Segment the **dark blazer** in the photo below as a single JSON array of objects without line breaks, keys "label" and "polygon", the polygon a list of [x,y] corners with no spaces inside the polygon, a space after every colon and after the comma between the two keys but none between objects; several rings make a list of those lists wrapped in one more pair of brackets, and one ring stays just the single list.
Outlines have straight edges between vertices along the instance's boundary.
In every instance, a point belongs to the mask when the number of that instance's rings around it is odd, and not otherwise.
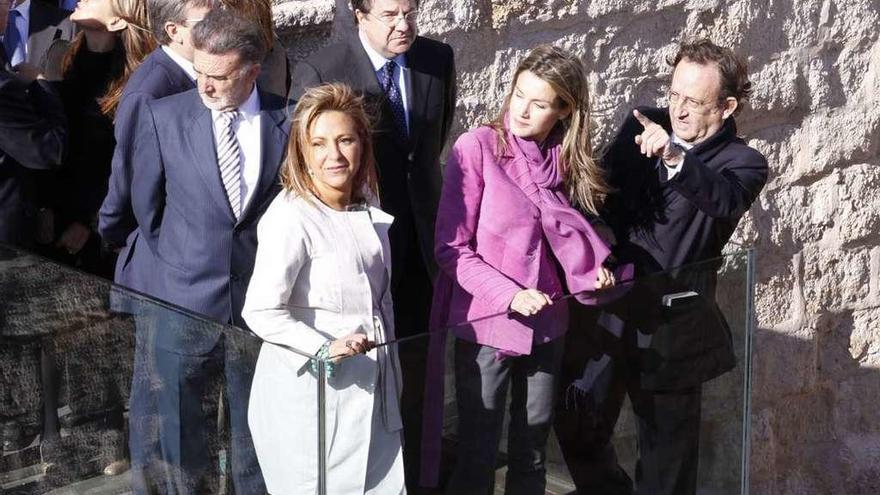
[{"label": "dark blazer", "polygon": [[[150,292],[157,297],[222,323],[231,323],[247,329],[241,315],[246,289],[252,272],[257,246],[257,222],[280,189],[279,170],[286,148],[289,131],[287,120],[288,105],[286,100],[260,91],[262,161],[259,179],[254,192],[237,222],[227,200],[218,167],[211,113],[203,104],[196,89],[187,92],[148,103],[141,115],[138,135],[133,151],[134,188],[132,192],[132,203],[141,234],[157,260],[151,271]],[[206,354],[214,345],[217,339],[205,339],[179,343],[172,342],[183,335],[177,332],[160,332],[165,336],[167,349],[186,354]]]},{"label": "dark blazer", "polygon": [[29,33],[27,43],[28,62],[47,71],[53,72],[55,68],[47,67],[47,52],[55,40],[71,40],[76,32],[76,28],[69,18],[70,12],[40,1],[32,0],[30,10]]},{"label": "dark blazer", "polygon": [[67,131],[61,102],[48,85],[40,82],[25,85],[16,80],[5,68],[5,55],[0,54],[0,243],[20,244],[27,241],[27,236],[23,229],[27,195],[25,190],[27,170],[48,170],[61,164],[65,148]]},{"label": "dark blazer", "polygon": [[450,45],[418,36],[406,56],[411,73],[412,92],[409,96],[410,122],[410,137],[405,141],[396,137],[391,109],[380,86],[372,64],[357,35],[353,39],[325,47],[298,64],[294,69],[291,93],[293,99],[298,99],[307,88],[330,82],[344,82],[362,92],[378,117],[374,132],[374,152],[380,176],[380,195],[383,209],[396,218],[390,234],[393,257],[398,261],[412,235],[407,225],[415,225],[417,241],[426,267],[432,276],[437,272],[433,256],[434,226],[442,183],[440,156],[449,133],[454,111],[456,94],[454,60]]},{"label": "dark blazer", "polygon": [[153,260],[149,249],[139,249],[139,235],[136,221],[131,208],[131,188],[133,173],[133,142],[138,123],[148,102],[196,88],[195,83],[184,70],[167,55],[160,47],[153,51],[132,74],[125,87],[115,116],[114,133],[116,144],[113,156],[108,190],[99,212],[99,230],[104,242],[112,248],[122,248],[116,264],[115,283],[143,292],[148,292],[146,281],[152,268]]},{"label": "dark blazer", "polygon": [[[662,275],[656,273],[672,268],[718,258],[740,219],[756,198],[767,180],[768,168],[766,159],[737,136],[734,118],[729,118],[718,132],[687,152],[680,172],[669,181],[661,180],[659,159],[643,156],[633,139],[644,129],[630,114],[601,161],[609,174],[611,185],[617,190],[607,201],[605,218],[615,231],[618,240],[617,255],[621,260],[634,262],[637,274],[647,281],[630,295],[629,306],[643,308],[639,311],[629,311],[627,316],[640,318],[636,325],[644,332],[653,334],[650,345],[643,354],[642,383],[645,388],[665,389],[682,388],[711,379],[734,366],[729,330],[714,302],[717,262]],[[639,108],[641,113],[661,125],[671,134],[671,125],[667,109]],[[698,296],[673,307],[661,306],[663,294],[696,291]]]}]

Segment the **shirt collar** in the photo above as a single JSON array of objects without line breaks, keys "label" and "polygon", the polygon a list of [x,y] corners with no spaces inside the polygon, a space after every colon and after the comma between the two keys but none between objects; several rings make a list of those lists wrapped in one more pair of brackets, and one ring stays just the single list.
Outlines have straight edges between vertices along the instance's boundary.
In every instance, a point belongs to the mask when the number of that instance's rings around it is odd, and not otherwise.
[{"label": "shirt collar", "polygon": [[192,62],[187,60],[183,57],[177,53],[167,45],[162,45],[161,48],[189,77],[194,81],[198,78],[194,70]]},{"label": "shirt collar", "polygon": [[686,150],[691,150],[694,146],[694,145],[686,142],[677,136],[678,135],[673,134],[672,137],[672,142],[680,146]]},{"label": "shirt collar", "polygon": [[[367,54],[374,68],[374,71],[378,71],[382,69],[389,60],[384,57],[372,48],[362,31],[358,30],[359,39]],[[405,54],[401,54],[392,59],[402,68],[406,68],[407,66]]]},{"label": "shirt collar", "polygon": [[[255,83],[254,86],[249,96],[238,108],[238,109],[244,119],[249,121],[259,114],[260,110],[260,101],[256,85]],[[222,112],[211,110],[212,116],[212,120],[216,121],[219,116]]]},{"label": "shirt collar", "polygon": [[29,23],[30,15],[30,8],[31,0],[26,0],[11,10],[18,11],[20,15],[23,19]]}]

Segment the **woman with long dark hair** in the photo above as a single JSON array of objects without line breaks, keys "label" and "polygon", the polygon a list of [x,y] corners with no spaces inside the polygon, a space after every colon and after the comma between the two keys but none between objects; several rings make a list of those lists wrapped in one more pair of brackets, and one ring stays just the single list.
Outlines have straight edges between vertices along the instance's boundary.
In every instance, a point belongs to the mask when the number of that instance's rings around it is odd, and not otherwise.
[{"label": "woman with long dark hair", "polygon": [[147,27],[146,0],[81,0],[70,17],[80,31],[70,44],[58,41],[50,48],[48,60],[61,59],[60,90],[70,129],[68,155],[62,167],[55,177],[51,201],[55,230],[53,245],[55,258],[95,274],[112,278],[113,255],[103,252],[95,226],[97,212],[106,193],[114,147],[113,118],[128,77],[157,45]]}]

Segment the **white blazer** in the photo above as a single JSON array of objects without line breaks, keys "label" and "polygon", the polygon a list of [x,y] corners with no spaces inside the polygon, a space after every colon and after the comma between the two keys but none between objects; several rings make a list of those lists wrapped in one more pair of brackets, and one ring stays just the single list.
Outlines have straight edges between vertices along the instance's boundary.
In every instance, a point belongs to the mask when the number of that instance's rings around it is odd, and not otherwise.
[{"label": "white blazer", "polygon": [[[394,340],[393,313],[390,291],[390,250],[387,233],[393,218],[374,206],[356,214],[369,215],[374,228],[365,235],[358,231],[357,243],[381,251],[387,275],[380,309],[375,312],[370,282],[359,266],[361,253],[340,232],[341,224],[333,220],[337,213],[313,197],[310,201],[282,191],[267,209],[258,226],[259,245],[242,315],[252,331],[264,340],[256,367],[249,404],[249,424],[267,487],[273,495],[315,493],[317,481],[317,379],[310,370],[309,359],[273,344],[283,344],[312,355],[326,342],[356,331],[364,332],[379,341]],[[383,423],[389,432],[402,429],[399,410],[400,370],[394,345],[341,361],[326,387],[328,493],[363,493],[371,435],[371,422],[377,391],[384,394]],[[385,334],[374,335],[374,317],[380,321]],[[383,362],[385,373],[378,373]]]}]

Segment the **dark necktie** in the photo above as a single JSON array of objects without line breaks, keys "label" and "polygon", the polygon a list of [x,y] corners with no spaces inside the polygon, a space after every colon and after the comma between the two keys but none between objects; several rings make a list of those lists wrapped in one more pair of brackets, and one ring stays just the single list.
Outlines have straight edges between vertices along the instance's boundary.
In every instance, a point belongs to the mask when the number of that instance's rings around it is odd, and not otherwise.
[{"label": "dark necktie", "polygon": [[408,138],[408,131],[404,106],[401,94],[393,76],[394,70],[397,65],[393,60],[389,60],[383,67],[381,71],[381,78],[380,82],[383,90],[389,102],[392,112],[392,116],[396,127],[401,137]]},{"label": "dark necktie", "polygon": [[4,38],[4,46],[7,57],[12,67],[24,62],[24,49],[19,31],[16,26],[18,20],[21,14],[18,10],[10,10]]}]

